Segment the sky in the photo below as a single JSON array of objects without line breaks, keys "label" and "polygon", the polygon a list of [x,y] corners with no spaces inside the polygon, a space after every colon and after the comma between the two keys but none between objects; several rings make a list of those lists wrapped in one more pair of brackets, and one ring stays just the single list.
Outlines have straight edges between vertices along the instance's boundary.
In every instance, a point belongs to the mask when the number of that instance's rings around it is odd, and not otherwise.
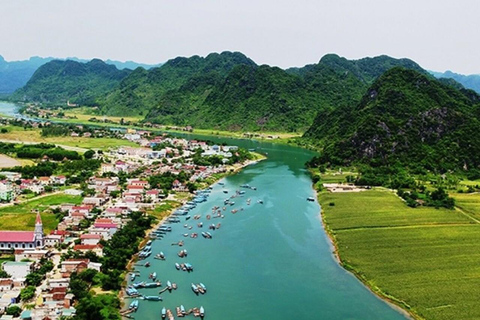
[{"label": "sky", "polygon": [[449,70],[465,74],[480,74],[480,28],[477,23],[480,12],[480,0],[395,0],[241,0],[138,0],[134,1],[108,0],[1,0],[0,5],[0,53],[7,61],[27,59],[32,56],[77,57],[86,59],[95,58],[140,62],[154,64],[179,56],[206,55],[211,52],[240,51],[259,64],[267,64],[285,68],[318,62],[324,54],[333,53],[352,59],[384,54],[398,58],[410,58],[428,70],[441,71]]}]

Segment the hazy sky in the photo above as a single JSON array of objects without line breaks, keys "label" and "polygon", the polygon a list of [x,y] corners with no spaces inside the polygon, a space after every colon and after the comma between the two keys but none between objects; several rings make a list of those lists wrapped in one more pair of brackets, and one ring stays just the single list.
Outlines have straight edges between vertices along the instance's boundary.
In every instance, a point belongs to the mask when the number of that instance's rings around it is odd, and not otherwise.
[{"label": "hazy sky", "polygon": [[300,66],[316,62],[326,53],[336,53],[351,59],[386,54],[395,57],[409,57],[425,68],[438,71],[449,69],[461,73],[480,73],[480,25],[480,0],[394,0],[241,0],[139,0],[133,1],[111,0],[0,0],[0,54],[7,60],[21,60],[35,55],[42,56],[92,58],[131,60],[147,63],[159,63],[177,56],[205,55],[211,52],[232,51],[241,51],[258,63],[283,67]]}]

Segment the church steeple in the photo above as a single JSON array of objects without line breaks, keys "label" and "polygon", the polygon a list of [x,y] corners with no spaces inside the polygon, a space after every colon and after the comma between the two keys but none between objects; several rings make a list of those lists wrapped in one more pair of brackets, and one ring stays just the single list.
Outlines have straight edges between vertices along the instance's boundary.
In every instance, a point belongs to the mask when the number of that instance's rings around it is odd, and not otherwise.
[{"label": "church steeple", "polygon": [[43,224],[41,218],[40,213],[37,213],[34,232],[35,236],[35,242],[37,247],[43,247],[43,240],[44,235],[43,230]]}]

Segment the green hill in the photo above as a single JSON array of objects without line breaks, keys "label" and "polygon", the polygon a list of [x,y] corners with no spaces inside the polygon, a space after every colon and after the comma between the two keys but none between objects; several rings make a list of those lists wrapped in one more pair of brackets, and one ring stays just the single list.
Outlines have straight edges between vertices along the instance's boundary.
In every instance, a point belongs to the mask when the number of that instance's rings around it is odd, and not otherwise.
[{"label": "green hill", "polygon": [[123,70],[118,70],[115,66],[107,64],[101,60],[94,59],[89,62],[85,63],[68,60],[64,61],[58,60],[54,60],[47,63],[38,68],[31,78],[23,88],[19,89],[12,95],[11,99],[16,101],[35,102],[41,102],[47,104],[64,104],[68,101],[84,105],[94,105],[97,97],[104,95],[118,85],[122,79],[126,77],[131,71],[127,69]]},{"label": "green hill", "polygon": [[439,79],[452,79],[461,84],[466,88],[471,89],[477,92],[478,93],[480,93],[480,75],[466,75],[455,73],[451,71],[447,71],[443,73],[438,72],[430,71],[430,73]]},{"label": "green hill", "polygon": [[305,137],[316,141],[324,148],[320,158],[320,162],[336,165],[349,165],[357,163],[364,163],[375,167],[400,165],[415,171],[421,171],[425,169],[442,171],[464,169],[477,169],[480,165],[480,143],[479,121],[480,111],[480,96],[470,90],[458,90],[453,86],[439,82],[433,78],[419,72],[398,67],[385,72],[369,89],[357,105],[345,105],[336,109],[319,113],[311,128],[305,133]]},{"label": "green hill", "polygon": [[[202,95],[200,88],[210,87],[212,79],[224,78],[233,67],[241,64],[255,66],[254,62],[241,53],[235,52],[222,52],[221,54],[213,53],[204,58],[195,56],[189,58],[179,57],[168,61],[160,67],[147,71],[140,68],[136,69],[130,76],[123,80],[117,88],[108,94],[105,98],[100,100],[102,110],[105,114],[114,115],[143,114],[154,108],[165,107],[167,110],[173,108],[172,104],[178,104],[183,105],[190,100],[192,86],[197,86],[195,100],[199,99],[198,94]],[[167,97],[163,97],[170,89],[178,92],[169,92]],[[194,85],[193,81],[200,82]]]}]

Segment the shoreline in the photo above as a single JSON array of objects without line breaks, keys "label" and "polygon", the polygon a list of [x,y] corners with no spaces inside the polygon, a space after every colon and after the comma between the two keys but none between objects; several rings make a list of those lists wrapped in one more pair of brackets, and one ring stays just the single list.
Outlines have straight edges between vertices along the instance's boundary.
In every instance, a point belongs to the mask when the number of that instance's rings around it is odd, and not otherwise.
[{"label": "shoreline", "polygon": [[405,316],[410,320],[421,320],[425,319],[408,309],[407,305],[403,302],[395,298],[396,297],[385,295],[380,288],[370,286],[367,281],[364,277],[360,276],[356,270],[349,268],[345,266],[339,253],[338,246],[335,236],[332,232],[324,218],[324,212],[321,204],[319,200],[319,193],[313,187],[317,201],[320,207],[319,219],[322,226],[329,241],[329,245],[333,250],[331,253],[337,263],[341,267],[346,271],[351,274],[362,283],[363,286],[380,299],[388,304],[392,308],[400,313]]}]

